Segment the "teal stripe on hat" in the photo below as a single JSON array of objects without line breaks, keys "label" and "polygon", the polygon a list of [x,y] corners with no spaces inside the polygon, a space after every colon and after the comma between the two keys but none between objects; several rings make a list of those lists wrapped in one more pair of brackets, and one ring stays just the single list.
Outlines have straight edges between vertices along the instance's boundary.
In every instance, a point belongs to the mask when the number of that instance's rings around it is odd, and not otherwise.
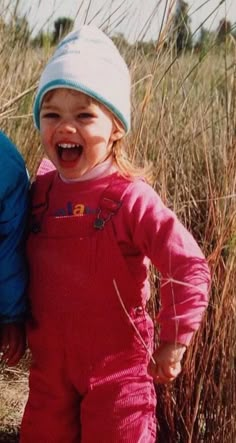
[{"label": "teal stripe on hat", "polygon": [[42,88],[38,90],[35,100],[33,112],[34,121],[35,125],[38,130],[40,129],[40,111],[43,99],[46,93],[52,90],[59,88],[66,88],[76,90],[86,94],[103,104],[117,117],[124,127],[127,133],[130,129],[130,115],[125,115],[120,112],[114,105],[114,104],[110,102],[102,96],[94,91],[90,89],[81,83],[63,79],[56,79],[52,81],[45,84]]}]

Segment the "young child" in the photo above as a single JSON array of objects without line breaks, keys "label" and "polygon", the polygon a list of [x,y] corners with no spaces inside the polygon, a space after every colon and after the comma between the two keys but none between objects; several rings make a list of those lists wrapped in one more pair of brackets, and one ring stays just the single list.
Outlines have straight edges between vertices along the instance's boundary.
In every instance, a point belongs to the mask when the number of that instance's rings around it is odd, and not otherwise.
[{"label": "young child", "polygon": [[0,359],[10,366],[16,365],[25,352],[25,338],[24,323],[26,311],[26,289],[27,277],[24,245],[28,207],[29,179],[24,162],[19,152],[10,140],[0,131],[0,239]]},{"label": "young child", "polygon": [[[28,243],[28,253],[30,269],[30,283],[29,292],[32,311],[28,337],[33,359],[30,375],[30,392],[21,427],[21,443],[142,443],[156,442],[155,395],[153,382],[169,382],[181,372],[181,360],[193,334],[198,328],[207,303],[209,272],[205,258],[193,238],[177,219],[173,212],[166,208],[154,190],[139,175],[139,170],[129,163],[121,140],[130,127],[130,78],[127,66],[113,43],[103,32],[92,26],[84,26],[79,30],[71,33],[60,43],[41,76],[34,106],[34,117],[46,154],[54,166],[48,173],[39,174],[33,186],[33,205],[31,231]],[[159,346],[153,353],[153,323],[144,308],[149,297],[148,268],[150,260],[162,274],[161,300],[162,307],[158,317],[161,329]]]}]

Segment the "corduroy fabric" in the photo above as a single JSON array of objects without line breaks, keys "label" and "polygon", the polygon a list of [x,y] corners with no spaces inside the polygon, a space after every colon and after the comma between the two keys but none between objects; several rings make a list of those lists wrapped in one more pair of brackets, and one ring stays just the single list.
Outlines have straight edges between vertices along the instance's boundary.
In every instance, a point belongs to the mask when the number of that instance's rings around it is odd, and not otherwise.
[{"label": "corduroy fabric", "polygon": [[[112,443],[154,443],[156,431],[155,406],[156,402],[153,381],[147,373],[147,367],[149,356],[121,307],[112,282],[114,277],[122,294],[126,300],[126,306],[147,347],[152,351],[153,343],[153,324],[141,303],[140,293],[126,266],[114,236],[111,220],[108,220],[103,230],[96,231],[93,226],[94,215],[90,214],[83,217],[48,217],[44,205],[37,205],[36,217],[40,222],[40,231],[31,234],[28,247],[30,262],[31,278],[29,292],[31,297],[32,319],[29,325],[29,345],[32,351],[33,361],[30,373],[30,393],[21,428],[21,443]],[[44,200],[44,192],[38,195],[35,204]]]}]

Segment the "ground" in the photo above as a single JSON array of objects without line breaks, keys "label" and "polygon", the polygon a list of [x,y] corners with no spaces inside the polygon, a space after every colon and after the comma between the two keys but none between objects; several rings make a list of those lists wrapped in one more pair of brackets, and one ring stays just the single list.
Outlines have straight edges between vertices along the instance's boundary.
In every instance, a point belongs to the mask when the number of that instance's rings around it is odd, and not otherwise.
[{"label": "ground", "polygon": [[0,363],[0,443],[14,443],[18,442],[18,431],[22,415],[28,394],[28,375],[29,358],[28,354],[24,360],[14,368],[10,368]]}]

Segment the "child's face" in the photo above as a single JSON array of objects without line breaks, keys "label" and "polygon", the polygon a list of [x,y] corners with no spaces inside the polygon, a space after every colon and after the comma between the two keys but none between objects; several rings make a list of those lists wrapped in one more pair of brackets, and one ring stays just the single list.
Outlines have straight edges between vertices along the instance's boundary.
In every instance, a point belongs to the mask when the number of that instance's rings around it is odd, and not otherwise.
[{"label": "child's face", "polygon": [[61,89],[56,89],[46,95],[43,101],[40,113],[40,132],[42,143],[46,153],[57,169],[62,176],[67,179],[75,179],[80,177],[98,164],[104,161],[110,154],[113,143],[123,135],[122,131],[115,126],[112,114],[102,105],[97,103],[88,96],[80,92],[63,88]]}]

